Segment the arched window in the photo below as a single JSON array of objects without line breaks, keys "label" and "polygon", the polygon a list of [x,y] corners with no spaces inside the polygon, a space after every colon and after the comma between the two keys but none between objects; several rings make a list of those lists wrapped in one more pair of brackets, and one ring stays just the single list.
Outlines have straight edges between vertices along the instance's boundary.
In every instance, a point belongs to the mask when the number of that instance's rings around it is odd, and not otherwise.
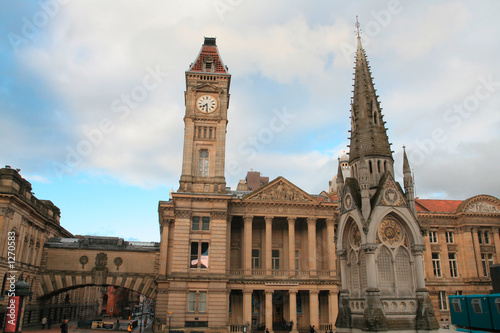
[{"label": "arched window", "polygon": [[378,284],[382,294],[394,294],[394,279],[393,268],[392,255],[390,251],[386,246],[382,246],[379,251],[377,257],[377,270]]},{"label": "arched window", "polygon": [[411,269],[409,253],[403,246],[398,248],[395,260],[396,278],[396,286],[400,295],[411,295],[413,287],[413,274],[411,274]]}]

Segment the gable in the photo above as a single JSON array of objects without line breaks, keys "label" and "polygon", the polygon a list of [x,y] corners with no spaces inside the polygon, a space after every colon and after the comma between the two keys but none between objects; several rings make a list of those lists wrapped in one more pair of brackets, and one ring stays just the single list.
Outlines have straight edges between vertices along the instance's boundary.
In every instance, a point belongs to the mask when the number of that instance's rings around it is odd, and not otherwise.
[{"label": "gable", "polygon": [[265,201],[288,202],[313,203],[317,204],[319,201],[292,183],[280,176],[271,182],[251,193],[243,197],[242,201]]},{"label": "gable", "polygon": [[404,193],[398,183],[394,180],[392,176],[389,172],[385,172],[380,180],[379,184],[379,188],[377,192],[374,196],[375,205],[388,206],[397,206],[399,207],[407,205]]}]

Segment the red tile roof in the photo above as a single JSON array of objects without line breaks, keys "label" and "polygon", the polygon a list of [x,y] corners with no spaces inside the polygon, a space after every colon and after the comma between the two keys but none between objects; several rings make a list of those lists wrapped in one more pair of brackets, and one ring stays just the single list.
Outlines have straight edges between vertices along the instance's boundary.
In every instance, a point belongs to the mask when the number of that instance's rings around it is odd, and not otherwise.
[{"label": "red tile roof", "polygon": [[227,73],[226,69],[221,60],[218,53],[217,47],[213,46],[203,45],[200,53],[194,63],[189,70],[195,72],[203,72],[203,63],[205,59],[210,57],[213,61],[215,65],[214,73],[222,73],[226,74]]},{"label": "red tile roof", "polygon": [[460,205],[464,200],[445,200],[423,199],[415,199],[416,207],[416,212],[430,212],[451,213],[455,213]]}]

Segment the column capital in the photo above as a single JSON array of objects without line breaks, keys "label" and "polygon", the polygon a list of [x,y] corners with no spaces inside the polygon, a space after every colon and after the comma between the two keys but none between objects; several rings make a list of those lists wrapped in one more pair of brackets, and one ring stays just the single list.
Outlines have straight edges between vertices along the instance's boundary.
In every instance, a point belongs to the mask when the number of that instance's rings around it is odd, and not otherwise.
[{"label": "column capital", "polygon": [[498,233],[500,229],[499,227],[492,227],[492,232],[494,233]]},{"label": "column capital", "polygon": [[378,245],[374,243],[370,243],[368,244],[363,244],[361,247],[361,249],[365,251],[365,253],[370,254],[374,254],[378,247]]},{"label": "column capital", "polygon": [[425,249],[425,245],[413,245],[411,249],[411,250],[414,255],[418,255],[422,254]]},{"label": "column capital", "polygon": [[243,217],[244,223],[251,223],[253,220],[254,216],[252,215],[244,215]]},{"label": "column capital", "polygon": [[291,223],[295,223],[295,222],[297,218],[294,216],[289,216],[288,215],[287,220],[289,224]]},{"label": "column capital", "polygon": [[271,294],[271,296],[274,292],[274,290],[265,290],[265,294],[268,295],[266,294]]},{"label": "column capital", "polygon": [[273,221],[274,217],[272,216],[265,216],[264,218],[266,223],[271,223]]},{"label": "column capital", "polygon": [[291,289],[290,291],[289,289],[289,294],[297,294],[298,292],[298,290]]},{"label": "column capital", "polygon": [[242,292],[244,293],[242,294],[252,294],[253,292],[253,290],[244,289]]},{"label": "column capital", "polygon": [[319,293],[319,291],[317,290],[309,290],[309,294],[311,295],[315,295],[313,294],[318,295]]},{"label": "column capital", "polygon": [[317,219],[318,218],[310,216],[308,217],[307,218],[307,223],[309,224],[316,223]]},{"label": "column capital", "polygon": [[334,218],[327,218],[326,221],[327,226],[333,226],[334,224]]},{"label": "column capital", "polygon": [[171,223],[172,225],[175,219],[173,218],[162,218],[160,223],[162,228],[164,226],[169,226]]},{"label": "column capital", "polygon": [[336,251],[336,255],[342,260],[342,259],[345,260],[347,259],[347,250],[343,249]]}]

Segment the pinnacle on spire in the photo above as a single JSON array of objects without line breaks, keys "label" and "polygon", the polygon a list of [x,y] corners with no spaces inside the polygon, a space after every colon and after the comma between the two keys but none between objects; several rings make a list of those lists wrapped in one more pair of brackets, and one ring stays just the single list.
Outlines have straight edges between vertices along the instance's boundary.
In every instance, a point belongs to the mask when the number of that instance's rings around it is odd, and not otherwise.
[{"label": "pinnacle on spire", "polygon": [[410,173],[411,175],[411,169],[408,160],[405,148],[407,147],[403,146],[404,155],[403,158],[403,173]]},{"label": "pinnacle on spire", "polygon": [[392,154],[385,126],[382,117],[381,109],[376,92],[367,59],[365,51],[362,46],[361,39],[359,33],[359,23],[356,19],[357,34],[358,32],[354,80],[354,92],[351,105],[351,132],[349,160],[351,164],[355,161],[360,158],[361,143],[364,147],[364,154],[366,158],[375,157],[375,156],[389,159],[393,164]]}]

